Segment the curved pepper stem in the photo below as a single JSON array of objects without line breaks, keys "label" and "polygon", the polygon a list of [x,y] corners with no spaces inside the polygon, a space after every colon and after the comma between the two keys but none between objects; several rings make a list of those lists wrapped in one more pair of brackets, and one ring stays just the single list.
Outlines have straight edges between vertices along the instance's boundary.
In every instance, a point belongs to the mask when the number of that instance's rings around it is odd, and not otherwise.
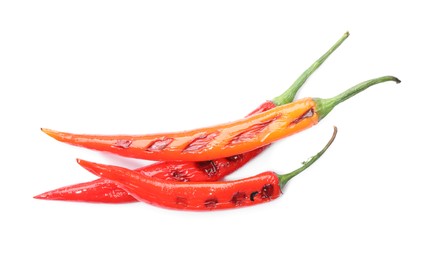
[{"label": "curved pepper stem", "polygon": [[315,98],[316,106],[316,111],[319,117],[319,120],[323,119],[334,107],[348,99],[365,90],[371,86],[381,83],[389,81],[393,81],[397,83],[397,84],[401,82],[398,78],[391,76],[385,76],[381,77],[362,82],[334,97],[326,99]]},{"label": "curved pepper stem", "polygon": [[272,101],[276,106],[278,106],[289,103],[293,101],[298,91],[303,85],[306,81],[324,62],[328,58],[344,41],[350,35],[349,32],[346,32],[331,48],[316,61],[306,70],[302,73],[292,85],[284,93],[279,96],[274,98]]},{"label": "curved pepper stem", "polygon": [[334,126],[334,130],[333,134],[331,138],[325,146],[320,152],[313,156],[308,160],[304,162],[303,161],[303,166],[289,173],[282,175],[278,175],[280,188],[281,188],[281,191],[290,179],[291,179],[309,167],[323,155],[333,142],[337,134],[337,127]]}]

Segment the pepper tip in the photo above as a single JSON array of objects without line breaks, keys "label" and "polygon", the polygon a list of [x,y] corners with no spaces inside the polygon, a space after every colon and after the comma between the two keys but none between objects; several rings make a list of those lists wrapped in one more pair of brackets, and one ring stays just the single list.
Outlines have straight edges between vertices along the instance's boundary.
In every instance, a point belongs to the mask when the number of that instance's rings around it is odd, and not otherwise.
[{"label": "pepper tip", "polygon": [[46,128],[42,128],[41,126],[40,130],[44,133],[51,137],[56,139],[56,131]]},{"label": "pepper tip", "polygon": [[90,164],[90,162],[79,158],[76,158],[76,162],[81,166],[85,168],[87,168],[86,166]]},{"label": "pepper tip", "polygon": [[89,164],[90,164],[90,162],[79,158],[76,158],[76,162],[81,166],[87,169]]},{"label": "pepper tip", "polygon": [[90,172],[91,173],[96,175],[100,177],[102,176],[102,173],[99,172],[99,168],[102,166],[96,163],[92,162],[77,158],[76,160],[79,165]]},{"label": "pepper tip", "polygon": [[43,199],[46,197],[42,196],[44,194],[40,194],[40,195],[33,196],[34,199]]},{"label": "pepper tip", "polygon": [[44,193],[37,195],[33,196],[34,199],[39,199],[48,200],[49,198],[49,192],[44,192]]}]

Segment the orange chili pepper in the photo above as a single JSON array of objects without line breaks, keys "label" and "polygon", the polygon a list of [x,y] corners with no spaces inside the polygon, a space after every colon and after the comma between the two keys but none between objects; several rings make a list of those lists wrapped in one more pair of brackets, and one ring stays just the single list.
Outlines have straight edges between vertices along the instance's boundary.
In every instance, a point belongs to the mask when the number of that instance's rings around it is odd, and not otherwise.
[{"label": "orange chili pepper", "polygon": [[231,156],[251,151],[306,129],[316,124],[322,119],[337,105],[373,85],[388,81],[401,82],[394,76],[385,76],[363,82],[332,98],[327,99],[311,98],[306,98],[245,118],[232,122],[188,131],[145,135],[92,135],[65,133],[43,128],[41,130],[59,141],[73,145],[101,151],[105,151],[127,157],[150,160],[174,161],[178,160],[191,161],[202,161]]}]

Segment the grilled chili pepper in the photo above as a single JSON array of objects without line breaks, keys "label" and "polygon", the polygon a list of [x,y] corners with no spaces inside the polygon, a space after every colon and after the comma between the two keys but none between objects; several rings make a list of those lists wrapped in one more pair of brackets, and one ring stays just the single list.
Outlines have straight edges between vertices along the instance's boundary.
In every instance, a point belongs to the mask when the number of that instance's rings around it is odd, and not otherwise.
[{"label": "grilled chili pepper", "polygon": [[[161,179],[180,182],[207,182],[216,181],[233,172],[244,165],[250,160],[263,151],[267,147],[261,147],[250,152],[235,156],[208,161],[192,162],[173,161],[167,162],[159,162],[134,170],[139,174]],[[126,191],[121,188],[115,183],[105,179],[101,178],[93,181],[62,187],[33,197],[37,199],[54,200],[92,202],[111,203],[119,203],[136,202],[137,200]]]},{"label": "grilled chili pepper", "polygon": [[[182,181],[216,181],[233,172],[242,166],[257,155],[267,147],[267,146],[246,153],[218,159],[198,162],[180,162],[178,161],[160,162],[150,165],[135,170],[146,175],[169,180]],[[132,202],[136,200],[126,192],[110,181],[100,179],[88,182],[67,186],[47,192],[41,194],[34,197],[38,199],[61,200],[75,201],[98,202],[113,203]],[[293,101],[297,92],[300,88],[311,75],[341,44],[349,35],[347,31],[332,47],[308,68],[284,93],[270,101],[265,102],[249,114],[248,116],[266,111],[277,106],[289,103]]]},{"label": "grilled chili pepper", "polygon": [[163,207],[174,209],[197,210],[229,209],[238,207],[255,205],[273,200],[277,198],[282,194],[282,190],[289,180],[310,166],[325,153],[335,138],[338,129],[334,127],[334,132],[332,138],[320,152],[305,162],[301,167],[294,171],[283,175],[279,175],[271,171],[265,172],[245,179],[222,182],[196,182],[182,183],[163,180],[142,175],[132,170],[116,166],[99,164],[78,159],[79,164],[94,174],[100,177],[106,178],[117,183],[118,185],[132,194],[137,200]]},{"label": "grilled chili pepper", "polygon": [[322,119],[337,105],[373,85],[387,81],[401,82],[396,78],[390,75],[363,82],[332,98],[325,99],[315,98],[305,98],[291,103],[276,107],[264,112],[236,121],[205,128],[201,128],[189,131],[143,135],[125,135],[109,136],[74,134],[43,129],[45,133],[60,141],[74,145],[96,150],[105,151],[127,157],[150,160],[173,161],[179,160],[188,161],[203,161],[240,154],[259,148],[308,128],[316,124]]}]

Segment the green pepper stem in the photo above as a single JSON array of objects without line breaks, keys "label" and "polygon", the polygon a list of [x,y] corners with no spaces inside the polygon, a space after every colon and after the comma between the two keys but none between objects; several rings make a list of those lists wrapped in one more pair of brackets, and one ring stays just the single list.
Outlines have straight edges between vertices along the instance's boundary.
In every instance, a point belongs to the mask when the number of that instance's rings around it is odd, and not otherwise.
[{"label": "green pepper stem", "polygon": [[306,70],[302,73],[294,83],[284,93],[279,96],[274,98],[272,101],[276,106],[281,106],[279,105],[287,104],[293,101],[297,93],[306,81],[324,62],[344,41],[349,36],[349,32],[346,32],[331,48],[316,61]]},{"label": "green pepper stem", "polygon": [[323,155],[333,142],[337,134],[337,127],[334,126],[334,130],[333,134],[331,138],[325,146],[320,152],[313,156],[309,159],[307,161],[303,162],[303,165],[299,168],[289,173],[282,175],[278,175],[280,188],[281,188],[281,191],[290,179],[291,179],[309,167]]},{"label": "green pepper stem", "polygon": [[316,105],[316,111],[319,117],[319,120],[323,119],[334,107],[348,99],[365,90],[371,86],[381,83],[389,81],[393,81],[397,83],[402,82],[398,78],[391,76],[384,76],[381,77],[365,81],[356,85],[353,87],[334,97],[326,99],[322,99],[318,98],[315,99]]}]

